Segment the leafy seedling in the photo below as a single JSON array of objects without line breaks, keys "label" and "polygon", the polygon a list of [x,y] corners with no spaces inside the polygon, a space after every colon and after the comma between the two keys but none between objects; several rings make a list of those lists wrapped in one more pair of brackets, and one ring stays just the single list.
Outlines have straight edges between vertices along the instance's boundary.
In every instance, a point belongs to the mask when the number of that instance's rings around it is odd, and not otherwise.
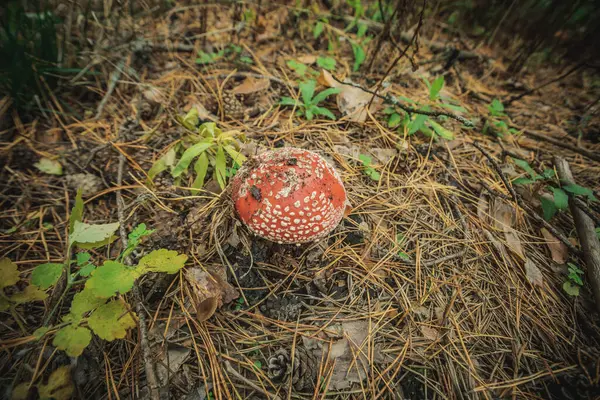
[{"label": "leafy seedling", "polygon": [[319,67],[329,71],[333,71],[335,69],[336,65],[336,61],[335,59],[331,57],[327,57],[319,56],[317,59],[317,64]]},{"label": "leafy seedling", "polygon": [[319,106],[318,104],[325,100],[328,96],[339,93],[341,89],[337,88],[329,88],[322,91],[315,95],[316,83],[315,79],[300,83],[299,86],[302,102],[290,97],[283,97],[280,102],[281,105],[289,106],[293,106],[297,108],[297,115],[304,116],[309,120],[313,119],[315,115],[322,115],[331,119],[334,120],[336,119],[335,115],[327,108]]},{"label": "leafy seedling", "polygon": [[580,289],[583,285],[583,281],[582,278],[585,272],[572,263],[567,263],[568,268],[568,272],[567,279],[563,284],[563,290],[571,296],[575,297],[579,295]]},{"label": "leafy seedling", "polygon": [[371,165],[372,165],[372,159],[371,157],[364,154],[360,154],[359,156],[359,160],[360,160],[364,168],[363,170],[365,174],[373,180],[375,181],[379,181],[381,177],[380,173],[374,169]]}]

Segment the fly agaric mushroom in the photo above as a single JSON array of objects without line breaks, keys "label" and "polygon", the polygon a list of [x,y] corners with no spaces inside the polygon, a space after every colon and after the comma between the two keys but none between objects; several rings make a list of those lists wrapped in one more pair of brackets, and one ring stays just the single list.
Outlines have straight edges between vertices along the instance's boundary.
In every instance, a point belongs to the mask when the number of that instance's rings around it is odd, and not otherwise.
[{"label": "fly agaric mushroom", "polygon": [[239,170],[232,181],[232,198],[238,215],[244,224],[256,235],[280,243],[304,243],[319,239],[330,233],[339,223],[343,217],[346,203],[346,194],[342,181],[333,167],[319,155],[311,151],[295,148],[284,148],[265,152],[248,161]]}]

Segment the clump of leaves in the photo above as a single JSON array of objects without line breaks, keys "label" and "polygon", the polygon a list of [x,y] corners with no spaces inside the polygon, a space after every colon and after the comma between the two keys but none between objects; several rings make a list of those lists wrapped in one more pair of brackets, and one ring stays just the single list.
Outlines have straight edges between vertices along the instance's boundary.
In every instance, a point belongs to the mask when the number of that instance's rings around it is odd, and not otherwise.
[{"label": "clump of leaves", "polygon": [[503,136],[507,134],[517,134],[520,132],[513,128],[509,128],[509,127],[505,120],[507,115],[504,112],[504,105],[498,99],[494,99],[488,106],[488,108],[490,119],[485,122],[482,132],[485,134],[490,131],[492,131],[499,136]]},{"label": "clump of leaves", "polygon": [[[97,267],[91,260],[91,254],[87,252],[78,253],[75,260],[70,260],[73,248],[86,249],[95,249],[108,245],[116,238],[115,233],[120,223],[98,224],[89,224],[82,222],[83,202],[79,190],[70,219],[67,252],[67,257],[64,263],[47,263],[39,265],[32,271],[31,280],[33,289],[16,299],[14,295],[7,299],[9,306],[11,302],[39,300],[47,296],[44,291],[56,285],[62,275],[66,277],[66,285],[60,300],[76,285],[84,288],[73,297],[69,313],[62,317],[62,322],[56,326],[43,326],[33,334],[39,338],[51,331],[56,331],[52,344],[72,357],[79,356],[91,341],[92,332],[102,339],[109,341],[125,337],[127,331],[136,325],[135,314],[124,300],[115,296],[125,294],[133,288],[134,281],[145,274],[151,272],[175,273],[184,266],[188,256],[166,249],[154,250],[140,259],[136,266],[125,265],[124,259],[139,246],[143,237],[150,235],[154,231],[148,230],[145,224],[139,224],[129,235],[128,245],[115,260],[105,260],[102,265]],[[5,259],[0,264],[2,275],[2,285],[12,282],[19,276],[15,266]],[[46,319],[45,325],[58,309],[59,301]]]},{"label": "clump of leaves", "polygon": [[380,173],[372,167],[372,159],[371,157],[364,154],[360,154],[359,159],[363,166],[363,170],[365,174],[373,180],[375,181],[379,181],[381,177]]},{"label": "clump of leaves", "polygon": [[245,135],[237,131],[230,131],[224,132],[211,122],[200,124],[198,111],[193,107],[184,117],[177,120],[188,130],[189,134],[167,150],[165,154],[155,162],[148,172],[148,184],[160,173],[168,170],[178,186],[185,175],[193,175],[188,170],[194,159],[193,169],[194,179],[190,186],[193,193],[202,188],[210,167],[213,178],[223,190],[226,186],[227,178],[231,176],[231,169],[228,175],[228,168],[239,167],[247,158],[239,152],[240,142],[245,140]]},{"label": "clump of leaves", "polygon": [[281,105],[292,106],[297,108],[296,114],[299,116],[305,116],[307,120],[312,120],[315,115],[322,115],[334,120],[336,119],[335,115],[327,108],[319,106],[318,104],[325,100],[328,96],[339,93],[341,89],[337,88],[329,88],[322,91],[315,95],[316,84],[316,80],[309,80],[299,84],[299,86],[301,97],[301,101],[295,99],[290,97],[282,97],[280,103]]},{"label": "clump of leaves", "polygon": [[583,286],[583,282],[582,278],[585,272],[572,263],[567,263],[568,268],[568,272],[567,279],[563,284],[563,290],[571,296],[578,296],[580,292],[580,288]]}]

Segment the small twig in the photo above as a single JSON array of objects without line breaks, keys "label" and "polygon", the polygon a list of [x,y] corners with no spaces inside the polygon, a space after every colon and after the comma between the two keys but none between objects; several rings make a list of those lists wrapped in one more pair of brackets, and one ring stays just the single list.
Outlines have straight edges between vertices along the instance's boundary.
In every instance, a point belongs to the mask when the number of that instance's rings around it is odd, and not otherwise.
[{"label": "small twig", "polygon": [[494,159],[479,143],[475,141],[471,144],[480,151],[488,160],[505,185],[515,203],[520,204],[518,196],[514,189]]},{"label": "small twig", "polygon": [[523,132],[525,135],[533,137],[540,140],[548,142],[560,147],[567,149],[583,156],[592,160],[600,162],[600,155],[596,152],[570,144],[569,142],[563,139],[557,139],[551,136],[546,133],[539,133],[534,131],[523,129],[519,127],[514,125],[510,125],[509,127]]},{"label": "small twig", "polygon": [[393,96],[386,95],[382,95],[364,87],[360,85],[350,82],[343,82],[333,76],[333,79],[342,84],[352,86],[360,89],[368,93],[380,98],[389,103],[395,106],[400,108],[408,113],[420,114],[434,117],[445,116],[456,120],[460,122],[469,127],[473,127],[474,125],[471,121],[463,117],[449,112],[443,111],[428,111],[420,110],[407,106],[403,105],[398,99]]},{"label": "small twig", "polygon": [[[150,347],[148,340],[148,330],[146,320],[146,313],[142,304],[142,298],[137,281],[133,288],[133,292],[136,311],[139,319],[140,339],[140,345],[142,352],[144,364],[147,383],[150,393],[151,400],[160,400],[160,387],[156,375]],[[125,206],[121,190],[116,190],[117,205],[117,209],[119,224],[120,235],[123,248],[127,248],[128,239],[125,227]],[[126,160],[124,154],[120,153],[118,166],[117,185],[119,188],[122,184],[124,167]],[[129,258],[123,260],[126,265],[131,265]]]},{"label": "small twig", "polygon": [[225,360],[225,365],[227,372],[231,374],[236,378],[243,382],[249,386],[253,389],[268,396],[274,400],[282,400],[278,395],[272,394],[252,382],[246,378],[233,368],[231,364],[228,360]]},{"label": "small twig", "polygon": [[111,76],[107,90],[104,96],[98,106],[96,115],[95,120],[100,118],[104,108],[111,96],[123,71],[124,66],[128,56],[124,56],[119,62],[116,67],[115,71],[111,75]]}]

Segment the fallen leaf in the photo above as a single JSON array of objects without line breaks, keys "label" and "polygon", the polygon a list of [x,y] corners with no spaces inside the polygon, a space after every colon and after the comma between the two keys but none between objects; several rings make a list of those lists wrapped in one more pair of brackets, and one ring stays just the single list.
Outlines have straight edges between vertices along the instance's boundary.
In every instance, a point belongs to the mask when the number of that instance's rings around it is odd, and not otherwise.
[{"label": "fallen leaf", "polygon": [[438,340],[440,335],[438,330],[434,328],[423,325],[422,326],[421,324],[420,329],[424,337],[429,340],[434,341]]},{"label": "fallen leaf", "polygon": [[494,219],[494,224],[496,228],[503,231],[508,247],[522,258],[525,259],[523,248],[517,232],[513,227],[516,219],[514,208],[497,199],[493,204],[491,211],[492,218]]},{"label": "fallen leaf", "polygon": [[48,379],[48,383],[38,385],[38,394],[41,399],[52,398],[56,400],[67,400],[71,398],[74,389],[71,377],[71,366],[62,366],[51,373]]},{"label": "fallen leaf", "polygon": [[298,61],[304,64],[310,65],[314,64],[317,60],[317,56],[311,55],[305,55],[297,58],[297,62]]},{"label": "fallen leaf", "polygon": [[477,210],[477,214],[481,221],[487,221],[489,216],[489,202],[487,196],[482,193],[479,198],[478,201]]},{"label": "fallen leaf", "polygon": [[542,286],[543,284],[543,276],[541,271],[534,262],[527,258],[525,262],[525,268],[527,280],[533,285]]},{"label": "fallen leaf", "polygon": [[567,246],[550,233],[546,228],[542,228],[541,232],[551,253],[552,259],[559,264],[564,264],[568,258],[568,250]]},{"label": "fallen leaf", "polygon": [[380,164],[386,164],[394,157],[399,153],[396,149],[380,148],[373,148],[369,151]]},{"label": "fallen leaf", "polygon": [[56,175],[62,175],[63,171],[63,167],[58,161],[43,157],[36,163],[34,163],[34,166],[41,171],[47,174]]},{"label": "fallen leaf", "polygon": [[335,390],[349,388],[354,383],[362,382],[368,375],[370,369],[369,358],[365,355],[369,353],[366,341],[368,337],[369,329],[368,322],[364,321],[342,322],[342,327],[344,338],[333,343],[330,350],[327,355],[329,361],[335,363],[331,375],[329,387]]},{"label": "fallen leaf", "polygon": [[220,271],[217,270],[209,271],[199,267],[195,267],[186,270],[185,275],[190,286],[191,290],[192,298],[197,317],[200,322],[207,320],[213,315],[217,308],[236,299],[239,295],[237,291],[227,282],[224,268]]},{"label": "fallen leaf", "polygon": [[160,89],[156,87],[152,86],[150,86],[142,92],[143,97],[149,102],[157,104],[160,104],[164,102],[164,97]]},{"label": "fallen leaf", "polygon": [[233,89],[232,93],[240,95],[241,94],[249,94],[265,90],[270,87],[270,80],[266,78],[256,78],[251,76],[247,76],[241,84]]},{"label": "fallen leaf", "polygon": [[162,386],[165,386],[168,382],[169,378],[173,376],[179,370],[186,360],[191,352],[191,348],[175,345],[170,345],[170,348],[166,352],[162,351],[161,355],[156,365],[156,374]]}]

